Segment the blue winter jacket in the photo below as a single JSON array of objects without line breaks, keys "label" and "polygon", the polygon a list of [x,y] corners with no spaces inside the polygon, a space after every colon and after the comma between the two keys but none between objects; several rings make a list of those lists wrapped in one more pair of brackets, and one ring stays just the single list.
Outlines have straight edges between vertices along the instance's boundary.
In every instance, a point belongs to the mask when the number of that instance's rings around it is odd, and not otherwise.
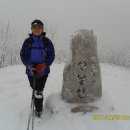
[{"label": "blue winter jacket", "polygon": [[44,63],[46,63],[47,67],[46,70],[46,74],[49,74],[50,72],[50,66],[54,60],[55,56],[55,52],[54,47],[51,41],[51,40],[44,36],[47,34],[44,32],[43,34],[38,37],[32,34],[31,34],[29,38],[25,39],[25,40],[21,49],[20,54],[21,59],[23,63],[26,67],[26,72],[29,77],[31,75],[29,75],[30,73],[28,67],[28,66],[32,66],[35,67],[39,64]]}]

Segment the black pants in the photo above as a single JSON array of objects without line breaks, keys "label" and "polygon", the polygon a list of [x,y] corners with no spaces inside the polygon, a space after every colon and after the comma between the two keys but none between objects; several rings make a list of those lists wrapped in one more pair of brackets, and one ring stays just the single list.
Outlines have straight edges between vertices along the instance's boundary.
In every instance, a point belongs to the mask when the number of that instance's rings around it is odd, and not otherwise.
[{"label": "black pants", "polygon": [[[43,100],[44,96],[43,98],[43,92],[45,85],[48,75],[44,76],[43,76],[39,78],[36,78],[35,85],[34,95],[35,103],[35,110],[41,112],[42,110],[43,104]],[[28,76],[28,77],[30,84],[30,85],[33,90],[33,79],[35,78],[31,77]]]}]

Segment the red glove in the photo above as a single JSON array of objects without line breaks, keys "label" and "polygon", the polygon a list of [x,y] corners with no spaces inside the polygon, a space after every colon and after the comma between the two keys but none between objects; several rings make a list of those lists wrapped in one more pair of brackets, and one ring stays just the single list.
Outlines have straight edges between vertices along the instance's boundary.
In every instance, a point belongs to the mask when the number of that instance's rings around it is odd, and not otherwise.
[{"label": "red glove", "polygon": [[38,64],[35,69],[37,74],[40,75],[42,75],[42,70],[46,68],[46,64],[44,63],[42,64]]}]

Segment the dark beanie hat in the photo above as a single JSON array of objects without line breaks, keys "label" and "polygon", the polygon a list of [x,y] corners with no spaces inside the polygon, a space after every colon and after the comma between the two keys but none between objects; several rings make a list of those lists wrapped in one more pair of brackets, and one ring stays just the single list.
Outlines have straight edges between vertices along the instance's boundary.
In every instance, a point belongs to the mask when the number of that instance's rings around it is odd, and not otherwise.
[{"label": "dark beanie hat", "polygon": [[44,24],[43,23],[43,22],[37,19],[35,20],[31,23],[31,26],[33,26],[37,24],[42,26],[42,28]]}]

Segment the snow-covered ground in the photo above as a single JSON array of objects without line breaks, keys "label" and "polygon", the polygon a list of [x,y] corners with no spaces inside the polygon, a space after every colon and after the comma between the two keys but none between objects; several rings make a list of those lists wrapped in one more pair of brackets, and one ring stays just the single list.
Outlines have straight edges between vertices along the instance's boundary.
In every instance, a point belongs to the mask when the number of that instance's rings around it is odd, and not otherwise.
[{"label": "snow-covered ground", "polygon": [[[51,69],[51,73],[49,76],[44,92],[44,96],[45,98],[44,103],[46,102],[47,105],[54,107],[54,111],[53,115],[49,110],[51,109],[44,106],[44,111],[42,117],[39,122],[35,122],[35,130],[73,130],[71,129],[78,130],[130,130],[130,120],[92,120],[93,115],[125,115],[130,116],[130,69],[125,69],[120,67],[112,66],[105,64],[101,64],[102,82],[103,94],[101,99],[90,104],[99,108],[91,113],[85,113],[87,114],[79,113],[74,113],[76,114],[70,112],[70,108],[76,104],[70,104],[65,102],[61,100],[60,93],[62,86],[62,76],[63,72],[64,64],[53,64]],[[0,130],[27,130],[27,122],[30,109],[31,93],[31,88],[29,87],[29,83],[25,74],[24,73],[24,69],[25,69],[23,65],[16,65],[18,66],[8,67],[0,70]]]}]

